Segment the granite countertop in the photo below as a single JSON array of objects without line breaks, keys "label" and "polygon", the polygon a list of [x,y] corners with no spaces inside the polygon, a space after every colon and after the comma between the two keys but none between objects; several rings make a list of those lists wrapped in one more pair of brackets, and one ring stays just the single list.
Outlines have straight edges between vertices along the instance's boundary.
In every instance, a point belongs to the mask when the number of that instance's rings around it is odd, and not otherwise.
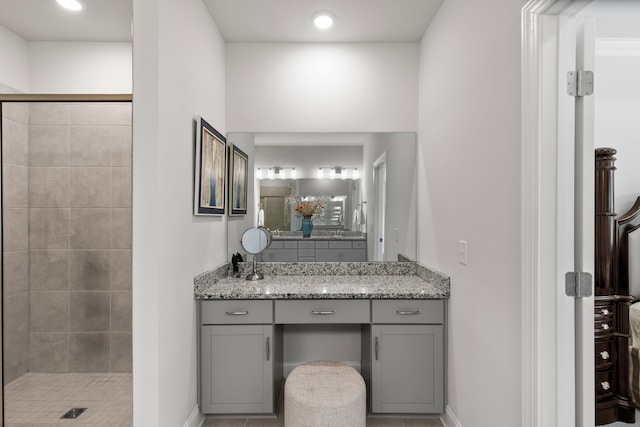
[{"label": "granite countertop", "polygon": [[252,266],[248,263],[241,263],[240,278],[228,277],[229,264],[197,276],[194,280],[194,291],[196,299],[208,300],[213,299],[442,299],[449,298],[449,277],[414,262],[378,263],[270,263],[260,264],[258,270],[264,274],[264,280],[250,281],[245,279]]}]

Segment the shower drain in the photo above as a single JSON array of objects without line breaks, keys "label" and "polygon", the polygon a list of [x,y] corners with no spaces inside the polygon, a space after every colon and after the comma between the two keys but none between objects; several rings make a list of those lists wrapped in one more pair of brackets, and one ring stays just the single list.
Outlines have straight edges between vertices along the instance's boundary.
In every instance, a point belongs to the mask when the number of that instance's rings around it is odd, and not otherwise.
[{"label": "shower drain", "polygon": [[87,408],[72,408],[61,417],[61,419],[74,419],[81,415]]}]

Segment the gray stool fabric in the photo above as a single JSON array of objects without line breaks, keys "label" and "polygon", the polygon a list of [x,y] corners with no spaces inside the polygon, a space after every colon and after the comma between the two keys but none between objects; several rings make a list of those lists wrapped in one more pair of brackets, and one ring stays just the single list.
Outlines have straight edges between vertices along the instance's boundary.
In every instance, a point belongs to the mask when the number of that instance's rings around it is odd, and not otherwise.
[{"label": "gray stool fabric", "polygon": [[284,413],[285,427],[366,427],[366,388],[363,378],[354,368],[340,362],[326,361],[318,361],[303,364],[293,369],[285,383],[285,392]]}]

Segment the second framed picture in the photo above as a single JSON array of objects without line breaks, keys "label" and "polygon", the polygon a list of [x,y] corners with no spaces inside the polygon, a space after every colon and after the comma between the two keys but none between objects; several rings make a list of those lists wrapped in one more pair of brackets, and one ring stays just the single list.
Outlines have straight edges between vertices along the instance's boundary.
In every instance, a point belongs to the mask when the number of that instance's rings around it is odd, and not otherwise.
[{"label": "second framed picture", "polygon": [[230,147],[229,168],[229,207],[228,211],[230,216],[245,215],[247,211],[248,172],[248,156],[240,149],[232,143]]}]

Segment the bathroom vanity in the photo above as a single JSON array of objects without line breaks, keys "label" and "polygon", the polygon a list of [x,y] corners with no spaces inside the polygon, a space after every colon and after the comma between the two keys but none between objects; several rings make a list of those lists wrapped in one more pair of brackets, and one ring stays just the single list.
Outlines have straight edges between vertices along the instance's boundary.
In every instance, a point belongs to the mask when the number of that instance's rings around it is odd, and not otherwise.
[{"label": "bathroom vanity", "polygon": [[245,281],[243,271],[238,278],[228,277],[227,266],[202,274],[195,279],[195,296],[198,301],[199,347],[199,399],[201,412],[208,414],[274,414],[283,379],[290,370],[285,359],[287,343],[295,346],[295,339],[287,339],[287,334],[301,334],[312,340],[315,334],[321,335],[326,328],[345,328],[349,331],[357,331],[359,369],[367,385],[368,410],[372,413],[415,414],[443,413],[445,404],[446,300],[449,296],[449,277],[411,262],[394,263],[261,263],[265,279],[255,282]]},{"label": "bathroom vanity", "polygon": [[366,236],[361,234],[357,236],[313,236],[307,238],[292,236],[273,236],[271,243],[265,251],[258,256],[259,261],[268,262],[362,262],[367,260],[367,245]]}]

